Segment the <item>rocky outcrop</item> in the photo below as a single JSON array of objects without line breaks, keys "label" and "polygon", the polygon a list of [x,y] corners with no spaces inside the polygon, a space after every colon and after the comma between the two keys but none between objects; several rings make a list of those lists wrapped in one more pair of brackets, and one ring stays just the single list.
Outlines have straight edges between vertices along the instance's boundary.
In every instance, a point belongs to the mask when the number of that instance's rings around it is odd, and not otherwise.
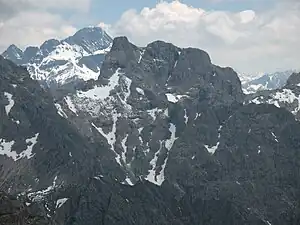
[{"label": "rocky outcrop", "polygon": [[46,214],[46,213],[41,210],[37,205],[26,202],[22,202],[22,201],[12,196],[2,192],[0,192],[0,224],[3,225],[51,225],[55,223],[49,219]]}]

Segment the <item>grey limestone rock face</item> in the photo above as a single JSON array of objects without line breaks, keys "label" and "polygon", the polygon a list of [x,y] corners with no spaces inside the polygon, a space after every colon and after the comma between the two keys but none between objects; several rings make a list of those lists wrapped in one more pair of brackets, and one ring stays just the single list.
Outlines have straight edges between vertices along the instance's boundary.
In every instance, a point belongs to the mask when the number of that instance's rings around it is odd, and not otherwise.
[{"label": "grey limestone rock face", "polygon": [[46,213],[35,204],[30,205],[29,207],[29,203],[27,203],[16,198],[3,192],[0,192],[0,224],[3,225],[15,225],[19,224],[24,225],[47,225],[54,224],[52,220],[47,217]]},{"label": "grey limestone rock face", "polygon": [[84,50],[90,53],[94,53],[94,52],[99,50],[106,49],[110,46],[112,42],[112,38],[101,28],[97,27],[93,27],[89,28],[84,28],[75,33],[73,36],[66,38],[68,39],[63,40],[71,45],[75,45],[82,46]]},{"label": "grey limestone rock face", "polygon": [[23,59],[24,55],[23,51],[20,49],[15,45],[10,45],[6,51],[2,53],[3,57],[8,58],[13,62],[16,64],[21,64],[23,63]]},{"label": "grey limestone rock face", "polygon": [[[3,120],[0,124],[0,143],[8,154],[0,154],[0,176],[5,180],[0,189],[27,198],[42,208],[56,224],[123,224],[154,224],[187,225],[192,224],[225,225],[240,224],[259,225],[267,224],[278,225],[299,223],[300,158],[299,151],[299,124],[294,115],[286,109],[262,102],[258,105],[255,97],[243,95],[240,79],[233,69],[220,67],[212,63],[208,54],[200,49],[182,48],[160,41],[153,42],[145,47],[138,47],[128,41],[125,36],[114,39],[110,50],[103,61],[98,79],[71,84],[66,88],[56,89],[54,97],[30,78],[25,69],[14,65],[8,61],[1,59],[0,75],[0,115]],[[35,143],[30,158],[26,157],[30,152],[21,153],[30,145],[28,139]],[[273,93],[277,99],[287,99],[282,95]],[[25,156],[15,162],[11,156]],[[280,93],[289,93],[283,89]],[[296,95],[296,88],[291,91]]]}]

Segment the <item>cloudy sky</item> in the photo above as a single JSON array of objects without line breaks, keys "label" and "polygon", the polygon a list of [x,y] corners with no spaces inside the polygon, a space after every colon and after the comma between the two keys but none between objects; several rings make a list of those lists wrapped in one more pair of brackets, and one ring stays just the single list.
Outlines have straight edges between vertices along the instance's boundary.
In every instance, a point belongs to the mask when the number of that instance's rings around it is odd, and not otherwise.
[{"label": "cloudy sky", "polygon": [[13,43],[23,48],[29,45],[39,45],[47,39],[52,38],[63,38],[72,34],[82,27],[91,25],[104,27],[113,36],[125,35],[134,43],[141,46],[158,39],[171,42],[181,47],[197,47],[208,51],[214,63],[224,66],[231,66],[241,73],[253,74],[261,72],[271,72],[280,70],[300,68],[300,52],[299,48],[300,42],[300,6],[298,0],[188,0],[184,1],[132,0],[123,1],[117,0],[0,0],[0,52]]}]

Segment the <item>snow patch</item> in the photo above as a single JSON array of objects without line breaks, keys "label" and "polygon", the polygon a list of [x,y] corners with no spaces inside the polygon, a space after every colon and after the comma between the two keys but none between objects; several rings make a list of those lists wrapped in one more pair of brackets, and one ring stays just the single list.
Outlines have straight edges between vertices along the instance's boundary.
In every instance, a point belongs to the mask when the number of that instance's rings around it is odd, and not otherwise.
[{"label": "snow patch", "polygon": [[139,94],[144,95],[145,95],[144,90],[138,87],[137,86],[136,90]]},{"label": "snow patch", "polygon": [[121,145],[123,149],[122,156],[122,160],[124,163],[125,165],[127,160],[126,159],[127,148],[126,143],[128,138],[128,134],[126,134],[126,135],[122,141],[121,140]]},{"label": "snow patch", "polygon": [[168,138],[165,142],[165,146],[168,150],[169,152],[173,146],[174,143],[177,139],[175,135],[176,133],[176,127],[175,125],[171,123],[169,129],[170,133],[171,131],[171,136],[169,140]]},{"label": "snow patch", "polygon": [[138,131],[140,135],[142,131],[143,131],[144,127],[140,127],[142,128],[138,128]]},{"label": "snow patch", "polygon": [[19,154],[19,158],[23,158],[27,157],[25,158],[30,159],[35,155],[33,154],[32,153],[33,147],[36,145],[38,137],[39,137],[39,133],[36,133],[34,137],[27,139],[26,138],[27,149]]},{"label": "snow patch", "polygon": [[124,99],[123,101],[120,97],[120,99],[123,104],[126,109],[127,107],[127,110],[131,110],[132,109],[131,105],[130,105],[127,103],[128,99],[129,98],[131,94],[131,90],[130,90],[132,82],[132,80],[125,76],[124,76],[126,87],[127,90],[123,90],[124,95]]},{"label": "snow patch", "polygon": [[167,117],[169,117],[169,111],[167,107],[164,112],[164,116]]},{"label": "snow patch", "polygon": [[5,106],[6,113],[8,116],[15,103],[13,99],[12,100],[13,95],[9,93],[5,92],[4,93],[5,97],[8,99],[9,103],[9,104]]},{"label": "snow patch", "polygon": [[169,93],[164,94],[166,95],[168,101],[173,103],[177,103],[180,99],[186,97],[190,97],[186,95],[176,95]]},{"label": "snow patch", "polygon": [[169,93],[167,94],[166,95],[166,96],[169,102],[176,103],[178,102],[178,100],[175,95]]},{"label": "snow patch", "polygon": [[45,196],[46,196],[52,192],[53,191],[59,186],[56,182],[58,177],[56,176],[53,181],[51,186],[50,186],[45,189],[38,191],[29,193],[28,196],[30,200],[31,198],[31,201],[36,202],[43,200]]},{"label": "snow patch", "polygon": [[126,177],[125,181],[127,185],[134,186],[134,184],[129,177]]},{"label": "snow patch", "polygon": [[112,116],[113,124],[111,132],[110,132],[107,134],[106,135],[102,128],[98,127],[93,123],[92,124],[92,125],[102,136],[106,138],[107,141],[110,146],[112,151],[116,154],[116,158],[115,158],[117,162],[121,167],[122,165],[120,158],[120,155],[115,151],[116,135],[116,127],[118,119],[121,115],[115,112],[113,112]]},{"label": "snow patch", "polygon": [[272,132],[271,133],[277,143],[279,142],[276,135]]},{"label": "snow patch", "polygon": [[57,112],[60,116],[64,118],[68,118],[68,117],[64,111],[63,110],[60,104],[56,103],[55,106],[57,110]]},{"label": "snow patch", "polygon": [[102,177],[103,178],[105,177],[103,175],[99,175],[99,176],[92,177],[95,179],[101,181]]},{"label": "snow patch", "polygon": [[95,100],[104,100],[110,96],[110,92],[115,89],[115,88],[119,83],[120,74],[120,69],[117,69],[115,73],[113,74],[109,80],[109,81],[108,85],[102,86],[94,86],[94,88],[89,90],[85,92],[81,91],[77,92],[77,96],[81,98],[89,98]]},{"label": "snow patch", "polygon": [[7,141],[3,139],[0,139],[0,155],[3,155],[12,158],[15,162],[17,159],[17,153],[14,151],[12,151],[12,147],[15,143],[15,141]]},{"label": "snow patch", "polygon": [[278,108],[281,108],[280,103],[292,104],[296,101],[298,102],[297,107],[292,111],[291,111],[295,116],[300,110],[300,96],[297,97],[293,91],[289,89],[284,89],[280,91],[278,91],[274,94],[272,94],[270,95],[271,99],[269,99],[266,101],[265,102],[263,96],[261,96],[257,97],[250,101],[250,103],[261,104],[265,103],[274,105]]},{"label": "snow patch", "polygon": [[[164,182],[165,178],[164,173],[165,169],[168,159],[170,151],[171,150],[173,146],[175,141],[177,140],[176,135],[176,127],[175,125],[171,123],[169,129],[169,130],[171,133],[171,134],[170,138],[165,141],[159,141],[160,143],[160,147],[158,151],[155,154],[154,158],[150,161],[150,165],[152,166],[152,169],[150,170],[148,175],[146,179],[147,180],[159,186]],[[167,148],[167,155],[165,159],[159,174],[156,174],[157,165],[157,161],[162,149],[163,145],[164,143],[166,150]]]},{"label": "snow patch", "polygon": [[38,133],[33,137],[25,140],[25,141],[27,145],[27,148],[19,154],[17,152],[13,151],[12,152],[12,147],[15,143],[15,141],[13,141],[7,142],[6,140],[2,139],[0,139],[0,155],[4,155],[8,157],[14,159],[12,160],[17,161],[24,158],[31,159],[34,155],[32,152],[33,148],[37,142],[37,139],[39,135],[39,133]]},{"label": "snow patch", "polygon": [[202,113],[196,113],[196,115],[194,119],[195,120],[197,120],[199,116],[200,118],[201,114]]},{"label": "snow patch", "polygon": [[178,63],[178,60],[176,60],[174,66],[175,69]]},{"label": "snow patch", "polygon": [[162,109],[154,108],[155,109],[147,110],[147,113],[152,117],[153,121],[155,121],[157,117],[157,114],[162,112]]},{"label": "snow patch", "polygon": [[149,173],[145,179],[152,183],[159,185],[160,185],[157,180],[156,177],[157,177],[156,172],[156,168],[158,157],[161,151],[163,146],[163,143],[160,139],[160,145],[159,150],[155,153],[154,158],[150,161],[151,171],[150,169]]},{"label": "snow patch", "polygon": [[[96,72],[88,68],[84,65],[80,66],[79,62],[82,57],[90,55],[89,53],[84,50],[81,46],[75,45],[71,45],[65,42],[63,42],[56,46],[54,50],[49,53],[50,54],[44,56],[42,52],[39,52],[40,56],[43,57],[42,61],[28,64],[27,68],[31,75],[32,79],[42,80],[46,80],[47,83],[53,82],[53,81],[61,85],[73,80],[75,78],[86,81],[91,79],[96,80],[98,79],[100,69]],[[64,63],[62,64],[55,65],[57,61],[58,62]],[[101,52],[96,52],[94,53],[98,54]],[[104,49],[103,53],[106,51]]]},{"label": "snow patch", "polygon": [[140,52],[140,56],[138,62],[138,64],[140,64],[142,59],[145,52],[145,49]]},{"label": "snow patch", "polygon": [[66,103],[67,103],[68,108],[75,114],[78,115],[77,112],[76,107],[72,101],[73,100],[69,97],[71,96],[67,96],[64,98]]},{"label": "snow patch", "polygon": [[56,203],[56,209],[57,209],[63,206],[69,199],[67,198],[61,198],[63,199],[58,199]]},{"label": "snow patch", "polygon": [[216,145],[211,147],[207,145],[204,145],[205,147],[209,153],[214,154],[215,152],[218,148],[220,143],[218,141]]},{"label": "snow patch", "polygon": [[187,126],[189,118],[187,115],[187,111],[188,110],[184,109],[185,114],[184,117],[185,123]]}]

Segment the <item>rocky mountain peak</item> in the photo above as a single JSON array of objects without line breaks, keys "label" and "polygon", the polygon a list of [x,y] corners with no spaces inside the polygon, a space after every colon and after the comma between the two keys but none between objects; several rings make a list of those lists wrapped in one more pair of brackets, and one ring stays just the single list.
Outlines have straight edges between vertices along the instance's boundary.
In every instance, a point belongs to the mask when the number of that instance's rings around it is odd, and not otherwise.
[{"label": "rocky mountain peak", "polygon": [[123,50],[126,50],[134,48],[134,45],[129,42],[128,38],[124,36],[122,36],[114,38],[112,43],[111,52]]},{"label": "rocky mountain peak", "polygon": [[15,63],[18,64],[22,63],[23,58],[24,54],[22,50],[15,45],[13,44],[8,47],[8,49],[4,52],[2,53],[3,57],[8,58]]},{"label": "rocky mountain peak", "polygon": [[88,27],[80,30],[73,35],[63,40],[51,39],[46,41],[39,47],[28,47],[24,53],[11,46],[3,55],[4,57],[12,61],[18,65],[25,65],[30,73],[32,78],[37,80],[54,90],[65,85],[81,83],[82,81],[91,80],[96,80],[100,73],[100,68],[105,56],[110,49],[112,43],[112,39],[105,31],[98,27]]},{"label": "rocky mountain peak", "polygon": [[154,92],[175,92],[178,94],[183,94],[189,92],[190,95],[198,95],[199,90],[206,92],[205,96],[213,95],[218,98],[224,98],[224,96],[231,96],[229,99],[240,101],[243,97],[240,80],[232,68],[223,68],[213,65],[209,56],[205,51],[193,48],[181,48],[177,47],[172,44],[161,41],[156,41],[149,44],[145,47],[138,47],[129,42],[126,37],[119,37],[114,39],[112,47],[105,60],[102,67],[99,79],[108,78],[113,75],[111,68],[120,68],[124,69],[126,76],[135,82],[144,86],[148,89]]},{"label": "rocky mountain peak", "polygon": [[77,45],[82,47],[86,52],[90,53],[94,53],[99,50],[106,49],[110,47],[112,42],[112,39],[102,28],[98,27],[87,27],[89,28],[84,28],[76,32],[73,36],[69,37],[66,39],[64,41],[71,45]]},{"label": "rocky mountain peak", "polygon": [[60,41],[56,39],[50,39],[46,41],[40,46],[41,51],[46,54],[47,54],[53,51],[57,45],[58,46],[60,43]]},{"label": "rocky mountain peak", "polygon": [[289,76],[288,80],[287,78],[286,86],[290,87],[292,86],[296,86],[300,87],[300,73],[292,73],[291,76]]},{"label": "rocky mountain peak", "polygon": [[30,63],[31,59],[35,57],[39,50],[39,48],[37,47],[30,46],[26,48],[24,52],[24,54],[23,61],[28,63],[29,61]]}]

